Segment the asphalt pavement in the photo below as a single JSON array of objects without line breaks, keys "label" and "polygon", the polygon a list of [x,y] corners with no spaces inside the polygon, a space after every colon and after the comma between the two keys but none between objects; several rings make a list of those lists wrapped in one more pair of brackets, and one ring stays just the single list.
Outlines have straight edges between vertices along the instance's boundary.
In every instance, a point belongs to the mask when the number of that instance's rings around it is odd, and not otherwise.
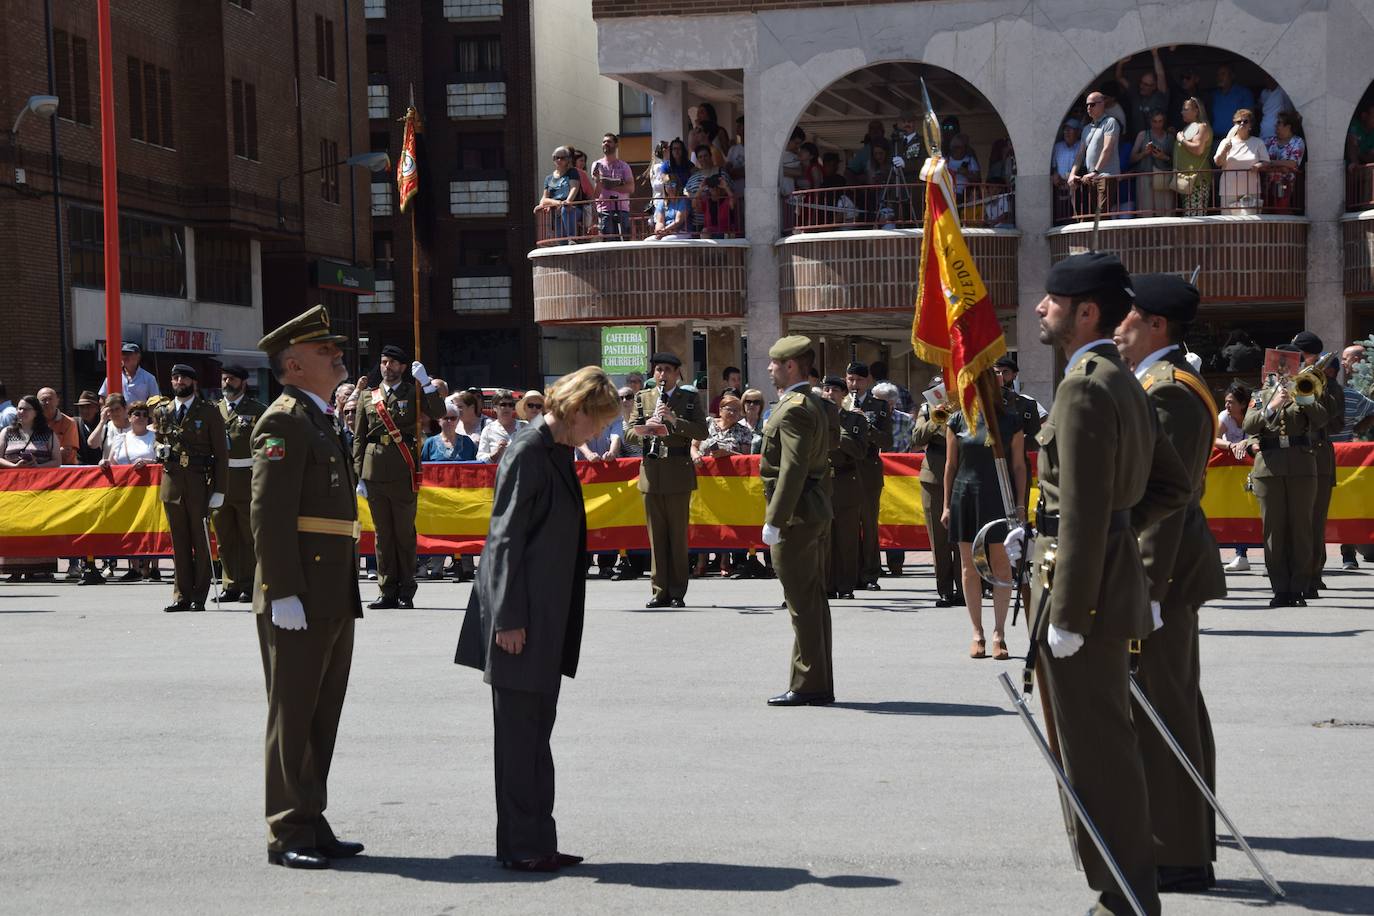
[{"label": "asphalt pavement", "polygon": [[[591,581],[580,676],[564,683],[554,735],[560,847],[588,861],[555,876],[517,876],[495,865],[490,700],[478,673],[451,663],[468,585],[424,581],[414,610],[371,612],[359,623],[351,682],[331,778],[328,814],[340,837],[365,842],[367,853],[328,872],[295,872],[266,864],[262,777],[265,692],[251,612],[245,604],[194,614],[163,614],[167,584],[2,584],[0,592],[0,912],[11,913],[752,913],[1059,914],[1084,912],[1093,898],[1070,859],[1051,776],[996,681],[1003,670],[1019,678],[1021,661],[970,660],[970,625],[964,608],[935,609],[929,566],[918,562],[877,591],[833,604],[837,704],[827,708],[772,709],[763,701],[786,687],[792,634],[776,580],[694,580],[685,611],[646,611],[647,582]],[[1217,739],[1220,799],[1290,896],[1275,910],[1374,915],[1374,705],[1367,659],[1374,642],[1374,569],[1328,571],[1325,596],[1306,608],[1271,610],[1261,563],[1228,578],[1232,596],[1202,611],[1203,683]],[[1266,889],[1234,843],[1223,837],[1214,893],[1164,898],[1169,913],[1221,914],[1270,904]],[[1009,636],[1014,656],[1025,650],[1024,623]]]}]

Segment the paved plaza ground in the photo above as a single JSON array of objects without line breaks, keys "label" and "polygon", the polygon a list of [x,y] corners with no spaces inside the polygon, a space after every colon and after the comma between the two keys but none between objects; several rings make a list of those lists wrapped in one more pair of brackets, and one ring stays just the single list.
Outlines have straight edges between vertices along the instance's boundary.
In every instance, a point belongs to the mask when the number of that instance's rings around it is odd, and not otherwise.
[{"label": "paved plaza ground", "polygon": [[[359,623],[353,673],[330,786],[329,818],[341,836],[366,842],[367,854],[324,873],[267,866],[261,808],[265,699],[258,648],[248,608],[166,616],[167,585],[0,585],[0,911],[11,913],[751,913],[1062,914],[1083,912],[1093,899],[1070,862],[1050,774],[994,679],[1001,670],[1020,672],[1020,661],[969,660],[966,611],[934,608],[929,567],[918,562],[879,592],[833,605],[837,704],[828,708],[770,709],[763,700],[786,687],[791,634],[777,581],[694,580],[686,612],[646,612],[647,583],[590,582],[581,674],[563,688],[555,737],[560,847],[587,857],[586,865],[552,877],[516,876],[495,867],[490,696],[478,673],[451,663],[468,585],[422,582],[416,610],[374,612]],[[1220,798],[1290,895],[1276,910],[1374,915],[1374,716],[1369,659],[1374,642],[1374,570],[1327,572],[1328,592],[1307,608],[1270,610],[1260,563],[1252,573],[1229,576],[1232,597],[1203,611],[1203,682],[1217,736]],[[1224,839],[1213,894],[1165,897],[1167,913],[1218,914],[1270,906],[1264,887],[1240,851]],[[1012,653],[1025,652],[1023,628],[1011,635]]]}]

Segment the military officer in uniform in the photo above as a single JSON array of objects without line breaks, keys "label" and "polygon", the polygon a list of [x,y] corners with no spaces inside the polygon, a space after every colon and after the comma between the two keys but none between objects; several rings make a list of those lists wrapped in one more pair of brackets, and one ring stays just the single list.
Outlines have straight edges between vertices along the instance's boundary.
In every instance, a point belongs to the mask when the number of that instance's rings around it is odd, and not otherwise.
[{"label": "military officer in uniform", "polygon": [[646,604],[646,608],[683,608],[689,580],[689,557],[688,534],[692,493],[697,487],[696,473],[691,457],[691,442],[708,437],[707,416],[697,392],[681,385],[681,359],[668,351],[653,354],[649,364],[656,386],[637,392],[632,427],[626,431],[625,441],[642,448],[643,458],[637,486],[643,495],[651,552],[652,597]]},{"label": "military officer in uniform", "polygon": [[864,414],[869,427],[868,452],[858,465],[864,497],[860,507],[862,531],[860,568],[860,587],[870,590],[881,590],[878,580],[881,574],[878,528],[879,507],[884,483],[883,467],[880,453],[893,447],[893,423],[890,403],[871,394],[871,379],[868,365],[856,361],[850,363],[846,370],[846,382],[850,392],[849,401],[852,408]]},{"label": "military officer in uniform", "polygon": [[867,420],[859,411],[843,409],[842,404],[848,393],[846,381],[840,376],[827,376],[822,385],[823,396],[837,409],[840,428],[839,443],[829,450],[833,515],[828,543],[829,549],[826,580],[828,597],[852,599],[858,581],[861,534],[860,507],[864,490],[858,476],[858,462],[867,455]]},{"label": "military officer in uniform", "polygon": [[946,455],[946,428],[949,416],[932,416],[931,405],[927,402],[922,404],[915,415],[911,448],[925,447],[918,479],[937,586],[936,607],[951,607],[958,603],[956,594],[960,573],[957,556],[950,543],[947,528],[941,520],[944,508],[943,483]]},{"label": "military officer in uniform", "polygon": [[[1327,366],[1325,386],[1319,400],[1327,412],[1328,419],[1325,425],[1316,427],[1312,432],[1313,453],[1316,464],[1316,486],[1313,508],[1312,566],[1304,599],[1319,598],[1319,589],[1325,586],[1321,578],[1326,556],[1325,529],[1335,477],[1335,454],[1331,436],[1339,434],[1344,428],[1345,418],[1344,390],[1338,379],[1340,363],[1333,358]],[[1311,331],[1301,331],[1293,339],[1291,343],[1304,353],[1313,356],[1320,356],[1323,351],[1323,341]]]},{"label": "military officer in uniform", "polygon": [[267,406],[246,394],[248,371],[240,365],[226,365],[221,370],[222,399],[216,405],[222,418],[228,442],[227,476],[224,504],[212,513],[223,574],[222,602],[252,602],[255,562],[250,517],[252,466],[252,430]]},{"label": "military officer in uniform", "polygon": [[[1137,674],[1139,684],[1199,772],[1214,782],[1215,751],[1210,721],[1200,687],[1197,611],[1204,602],[1226,596],[1225,576],[1217,545],[1201,507],[1207,466],[1217,434],[1217,408],[1205,382],[1192,371],[1180,346],[1197,311],[1199,295],[1195,287],[1175,275],[1153,274],[1133,276],[1134,305],[1114,334],[1121,353],[1143,387],[1165,437],[1175,446],[1192,490],[1186,507],[1138,533],[1140,550],[1150,584],[1149,591],[1156,629],[1143,644]],[[1154,728],[1145,723],[1137,730],[1147,785],[1160,892],[1200,892],[1214,885],[1215,829],[1212,809]]]},{"label": "military officer in uniform", "polygon": [[[1110,336],[1131,306],[1130,276],[1113,255],[1092,252],[1060,260],[1048,273],[1045,296],[1037,307],[1041,341],[1061,350],[1068,363],[1051,412],[1039,434],[1043,507],[1037,517],[1036,570],[1054,552],[1052,579],[1035,575],[1036,641],[1052,655],[1039,667],[1055,721],[1066,773],[1136,897],[1150,916],[1160,913],[1145,780],[1131,715],[1128,641],[1145,637],[1151,630],[1148,588],[1134,532],[1183,507],[1192,491],[1179,458],[1162,434],[1141,386],[1124,365]],[[1100,893],[1094,913],[1129,913],[1129,904],[1086,834],[1079,830],[1076,843],[1089,885]],[[1017,560],[1019,527],[1006,538],[1011,560]]]},{"label": "military officer in uniform", "polygon": [[[1041,406],[1033,397],[1018,392],[1015,387],[1015,380],[1020,370],[1014,357],[1006,355],[995,361],[994,368],[1002,388],[1004,401],[1008,410],[1017,416],[1023,433],[1025,464],[1029,475],[1032,464],[1029,455],[1038,450],[1038,443],[1035,438],[1041,427],[1044,415]],[[1025,493],[1028,501],[1031,487],[1027,486]]]},{"label": "military officer in uniform", "polygon": [[828,705],[834,701],[830,611],[826,595],[822,543],[833,517],[829,488],[830,424],[820,398],[811,391],[809,372],[815,360],[812,340],[802,336],[783,337],[770,348],[769,374],[781,397],[765,424],[760,466],[766,501],[762,541],[771,547],[774,565],[795,630],[789,690],[768,700],[770,706]]},{"label": "military officer in uniform", "polygon": [[[1326,408],[1319,398],[1301,404],[1291,391],[1292,379],[1266,386],[1255,394],[1241,427],[1252,438],[1250,448],[1256,455],[1250,479],[1260,505],[1267,572],[1273,592],[1269,607],[1306,606],[1305,596],[1311,588],[1315,533],[1312,527],[1317,486],[1317,460],[1313,448],[1313,437],[1329,420]],[[1297,347],[1288,343],[1277,349],[1299,352]]]},{"label": "military officer in uniform", "polygon": [[327,781],[350,670],[356,618],[363,616],[357,580],[358,515],[353,465],[335,426],[329,397],[346,374],[339,345],[349,338],[332,332],[325,307],[318,305],[263,337],[258,345],[269,357],[273,374],[285,388],[257,422],[252,434],[251,522],[256,559],[256,582],[253,603],[268,695],[265,767],[268,862],[292,868],[319,869],[363,851],[362,844],[338,839],[326,818]]},{"label": "military officer in uniform", "polygon": [[404,351],[396,345],[383,346],[380,359],[381,385],[359,392],[353,427],[353,469],[359,480],[357,492],[367,500],[374,527],[380,596],[369,605],[370,609],[411,608],[416,590],[416,517],[420,466],[419,447],[415,438],[416,416],[441,417],[447,411],[443,400],[447,392],[438,381],[432,380],[421,362],[411,362],[407,374]]},{"label": "military officer in uniform", "polygon": [[203,611],[212,580],[211,554],[207,538],[209,512],[224,505],[228,451],[222,416],[215,406],[197,395],[197,371],[189,365],[175,364],[171,371],[170,380],[173,397],[160,402],[154,413],[156,453],[163,469],[159,494],[169,524],[174,554],[174,602],[163,610],[167,612]]}]

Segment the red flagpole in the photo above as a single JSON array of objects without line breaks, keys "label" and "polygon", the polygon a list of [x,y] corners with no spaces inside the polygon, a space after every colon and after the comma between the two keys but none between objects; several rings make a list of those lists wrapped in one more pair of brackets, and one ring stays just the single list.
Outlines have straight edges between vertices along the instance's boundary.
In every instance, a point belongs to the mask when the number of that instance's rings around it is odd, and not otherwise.
[{"label": "red flagpole", "polygon": [[104,229],[105,325],[107,388],[108,393],[122,392],[121,348],[122,344],[120,286],[120,251],[113,74],[112,32],[109,0],[98,0],[99,85],[101,112],[101,158]]}]

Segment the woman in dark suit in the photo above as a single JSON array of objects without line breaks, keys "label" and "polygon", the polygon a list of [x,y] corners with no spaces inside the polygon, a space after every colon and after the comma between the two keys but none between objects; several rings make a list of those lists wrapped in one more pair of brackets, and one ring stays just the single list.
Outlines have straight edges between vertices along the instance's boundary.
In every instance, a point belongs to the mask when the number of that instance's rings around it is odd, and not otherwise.
[{"label": "woman in dark suit", "polygon": [[515,434],[497,468],[489,529],[458,644],[455,662],[483,670],[493,698],[497,811],[497,855],[505,868],[548,873],[580,862],[582,858],[558,852],[554,817],[554,767],[549,744],[562,676],[574,677],[578,661],[584,614],[586,521],[580,486],[574,471],[574,449],[595,435],[621,410],[616,388],[602,369],[588,366],[559,380],[545,398],[546,413]]}]

